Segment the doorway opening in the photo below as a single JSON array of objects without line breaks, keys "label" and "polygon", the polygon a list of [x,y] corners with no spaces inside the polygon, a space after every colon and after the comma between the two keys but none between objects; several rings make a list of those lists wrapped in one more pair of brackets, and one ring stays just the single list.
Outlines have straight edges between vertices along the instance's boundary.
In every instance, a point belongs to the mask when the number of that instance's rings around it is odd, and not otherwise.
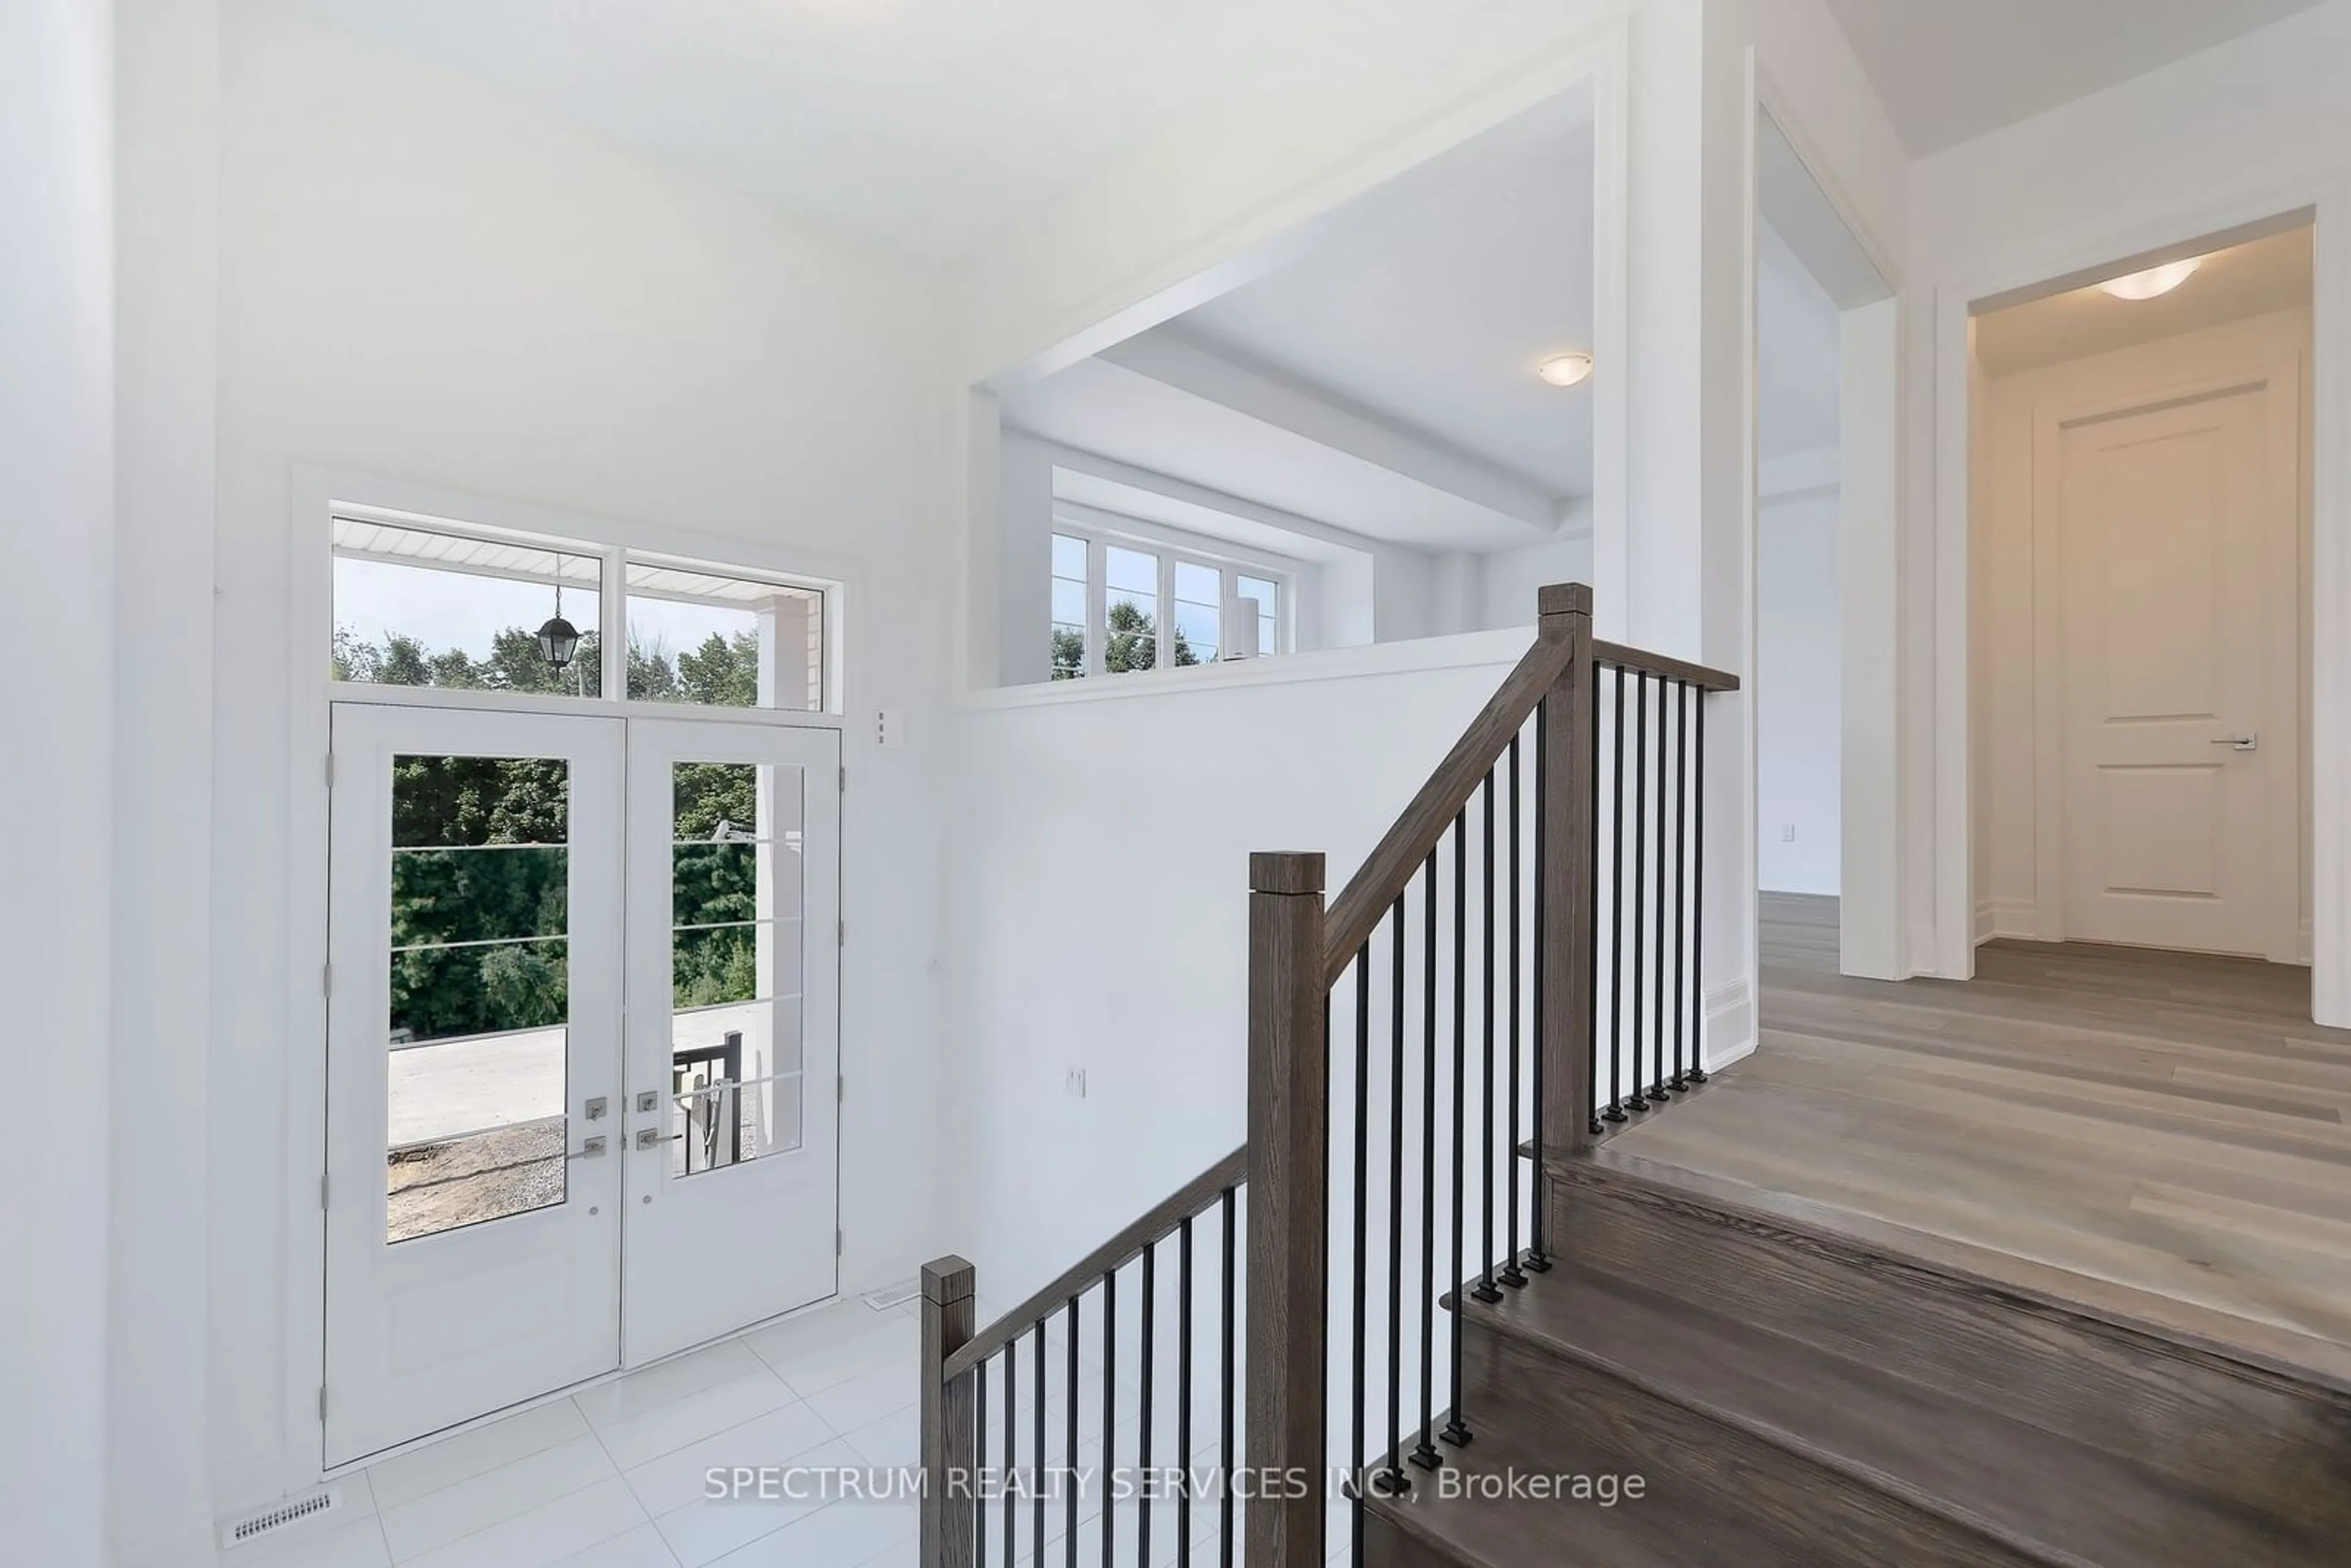
[{"label": "doorway opening", "polygon": [[1886,786],[1862,738],[1869,732],[1867,702],[1848,704],[1848,650],[1876,645],[1851,612],[1874,606],[1872,567],[1890,536],[1893,434],[1883,414],[1893,368],[1890,286],[1771,113],[1759,110],[1754,301],[1756,415],[1751,551],[1758,915],[1761,961],[1892,977],[1900,959],[1884,936],[1892,894],[1863,879],[1848,900],[1847,865],[1870,866],[1875,845],[1848,830],[1849,820],[1871,821],[1867,800]]},{"label": "doorway opening", "polygon": [[2120,259],[2099,278],[1979,302],[1970,320],[1969,497],[1975,941],[2073,943],[2207,954],[2307,967],[2311,959],[2312,384],[2314,232],[2306,214],[2151,256]]}]

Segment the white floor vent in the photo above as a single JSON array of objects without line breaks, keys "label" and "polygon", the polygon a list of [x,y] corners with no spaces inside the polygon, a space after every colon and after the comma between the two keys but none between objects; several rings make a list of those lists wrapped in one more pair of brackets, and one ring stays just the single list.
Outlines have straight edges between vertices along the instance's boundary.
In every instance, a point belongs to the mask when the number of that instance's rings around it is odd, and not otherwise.
[{"label": "white floor vent", "polygon": [[862,1299],[869,1308],[877,1312],[891,1310],[916,1298],[920,1292],[919,1281],[910,1280],[897,1284],[890,1285],[865,1294]]},{"label": "white floor vent", "polygon": [[236,1547],[283,1531],[298,1522],[340,1509],[342,1501],[340,1489],[329,1486],[281,1502],[238,1520],[224,1522],[220,1528],[219,1545],[224,1550]]}]

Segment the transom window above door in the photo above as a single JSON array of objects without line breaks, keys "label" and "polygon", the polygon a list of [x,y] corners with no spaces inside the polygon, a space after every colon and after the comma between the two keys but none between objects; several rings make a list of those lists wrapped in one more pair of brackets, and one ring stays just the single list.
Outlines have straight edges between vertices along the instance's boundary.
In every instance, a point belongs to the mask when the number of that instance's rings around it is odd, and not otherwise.
[{"label": "transom window above door", "polygon": [[827,710],[830,586],[727,566],[673,559],[633,551],[338,515],[333,523],[331,677],[354,683],[814,712]]},{"label": "transom window above door", "polygon": [[1270,565],[1223,559],[1146,540],[1106,538],[1057,528],[1051,537],[1051,680],[1061,681],[1092,675],[1197,666],[1283,652],[1291,612],[1290,578]]}]

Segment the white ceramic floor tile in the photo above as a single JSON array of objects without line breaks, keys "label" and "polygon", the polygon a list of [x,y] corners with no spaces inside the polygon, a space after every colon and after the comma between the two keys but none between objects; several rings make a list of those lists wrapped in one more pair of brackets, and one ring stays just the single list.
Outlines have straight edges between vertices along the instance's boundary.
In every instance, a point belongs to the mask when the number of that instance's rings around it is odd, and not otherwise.
[{"label": "white ceramic floor tile", "polygon": [[761,1368],[766,1365],[744,1341],[729,1340],[671,1359],[578,1393],[573,1399],[591,1426],[603,1429]]},{"label": "white ceramic floor tile", "polygon": [[859,1564],[857,1568],[918,1568],[919,1540],[910,1539],[895,1543],[864,1563]]},{"label": "white ceramic floor tile", "polygon": [[616,1464],[624,1470],[796,1402],[796,1396],[781,1379],[752,1355],[750,1371],[599,1429],[598,1434]]},{"label": "white ceramic floor tile", "polygon": [[385,1509],[381,1516],[385,1536],[396,1562],[403,1562],[590,1487],[616,1474],[615,1468],[591,1432],[565,1443],[522,1458]]},{"label": "white ceramic floor tile", "polygon": [[840,1349],[876,1333],[918,1321],[899,1311],[875,1312],[853,1298],[790,1317],[745,1335],[742,1342],[773,1365]]},{"label": "white ceramic floor tile", "polygon": [[851,1568],[917,1534],[920,1520],[914,1501],[882,1503],[842,1500],[823,1508],[718,1560],[723,1568]]},{"label": "white ceramic floor tile", "polygon": [[753,1341],[754,1347],[802,1398],[825,1390],[893,1361],[912,1361],[919,1351],[919,1323],[895,1312],[879,1315],[868,1314],[860,1333],[812,1348]]},{"label": "white ceramic floor tile", "polygon": [[676,1560],[653,1525],[648,1522],[580,1553],[563,1559],[552,1568],[676,1568]]},{"label": "white ceramic floor tile", "polygon": [[919,1401],[920,1377],[917,1363],[909,1357],[888,1361],[852,1379],[810,1396],[808,1403],[838,1432],[853,1431]]},{"label": "white ceramic floor tile", "polygon": [[216,1561],[225,1568],[389,1568],[392,1560],[377,1519],[371,1513],[360,1517],[338,1519],[289,1527],[283,1535],[263,1540],[220,1554]]},{"label": "white ceramic floor tile", "polygon": [[714,1469],[784,1465],[836,1437],[834,1429],[803,1402],[785,1406],[663,1456],[627,1471],[625,1476],[643,1506],[655,1518],[706,1495],[706,1477]]},{"label": "white ceramic floor tile", "polygon": [[377,1508],[381,1511],[531,1454],[549,1449],[585,1435],[590,1427],[573,1402],[565,1398],[438,1441],[370,1467],[367,1472]]},{"label": "white ceramic floor tile", "polygon": [[624,1482],[616,1475],[403,1562],[414,1568],[542,1568],[649,1521]]},{"label": "white ceramic floor tile", "polygon": [[846,1437],[865,1464],[879,1469],[913,1468],[920,1463],[920,1405],[911,1404],[902,1409],[849,1431]]},{"label": "white ceramic floor tile", "polygon": [[[655,1521],[673,1552],[686,1568],[701,1568],[744,1545],[831,1504],[831,1490],[812,1489],[808,1496],[702,1498],[660,1516]],[[790,1468],[802,1470],[823,1470],[862,1468],[861,1457],[846,1443],[836,1439],[794,1458]]]}]

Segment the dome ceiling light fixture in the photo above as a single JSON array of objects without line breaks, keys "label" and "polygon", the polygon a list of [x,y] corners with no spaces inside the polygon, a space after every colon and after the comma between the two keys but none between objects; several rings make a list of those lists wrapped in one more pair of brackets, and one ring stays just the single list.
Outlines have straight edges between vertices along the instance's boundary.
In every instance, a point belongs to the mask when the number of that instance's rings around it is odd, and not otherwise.
[{"label": "dome ceiling light fixture", "polygon": [[2138,301],[2155,298],[2177,288],[2199,268],[2202,257],[2190,257],[2111,279],[2096,286],[2105,293],[2118,299]]},{"label": "dome ceiling light fixture", "polygon": [[1593,357],[1589,352],[1573,351],[1557,354],[1545,359],[1536,367],[1536,374],[1544,382],[1552,386],[1564,388],[1575,385],[1588,378],[1593,371]]}]

